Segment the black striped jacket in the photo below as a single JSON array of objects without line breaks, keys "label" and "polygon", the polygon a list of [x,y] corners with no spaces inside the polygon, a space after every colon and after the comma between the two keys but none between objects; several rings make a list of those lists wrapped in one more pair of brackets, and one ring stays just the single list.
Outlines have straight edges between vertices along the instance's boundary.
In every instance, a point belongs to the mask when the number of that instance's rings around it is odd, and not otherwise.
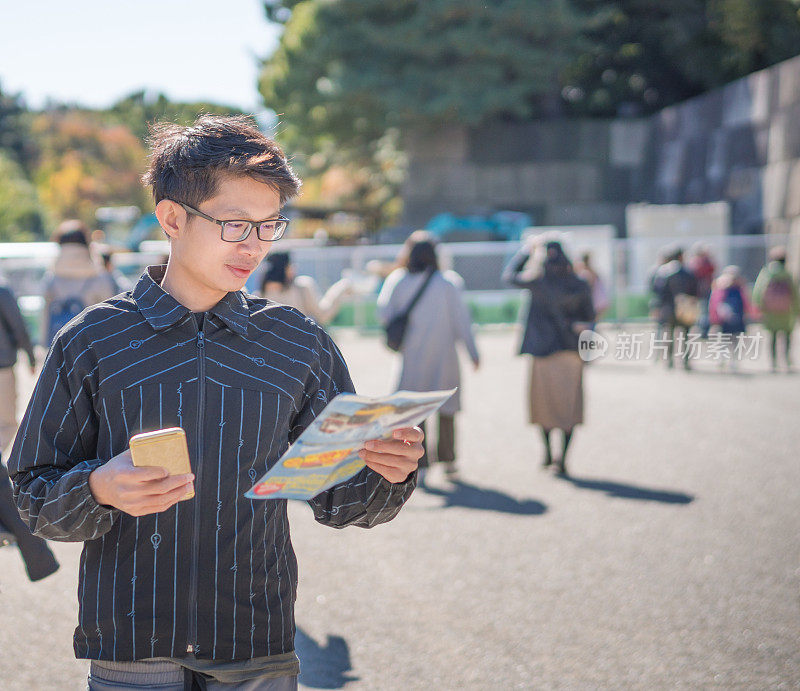
[{"label": "black striped jacket", "polygon": [[[201,659],[232,660],[283,654],[293,651],[297,564],[290,540],[286,500],[249,500],[242,494],[270,467],[335,394],[354,389],[341,354],[327,334],[297,310],[240,293],[230,293],[207,313],[201,330],[191,312],[159,287],[164,267],[150,267],[132,291],[85,310],[59,333],[50,351],[23,420],[8,464],[19,510],[36,534],[52,540],[84,541],[79,578],[79,623],[73,640],[76,657],[122,661],[156,657],[183,657],[189,650]],[[133,433],[178,425],[186,430],[197,495],[161,513],[138,518],[96,503],[88,487],[90,471],[126,449]],[[317,521],[332,526],[372,526],[392,519],[413,490],[416,478],[394,485],[367,469],[309,501]]]}]

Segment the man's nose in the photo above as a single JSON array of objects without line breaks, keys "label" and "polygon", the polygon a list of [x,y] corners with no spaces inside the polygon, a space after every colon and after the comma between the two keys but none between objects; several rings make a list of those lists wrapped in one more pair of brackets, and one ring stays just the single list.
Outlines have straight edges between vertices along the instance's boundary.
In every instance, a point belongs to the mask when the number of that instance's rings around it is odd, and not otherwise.
[{"label": "man's nose", "polygon": [[251,255],[257,254],[267,249],[271,243],[262,241],[258,238],[256,229],[253,228],[247,238],[239,243],[240,249]]}]

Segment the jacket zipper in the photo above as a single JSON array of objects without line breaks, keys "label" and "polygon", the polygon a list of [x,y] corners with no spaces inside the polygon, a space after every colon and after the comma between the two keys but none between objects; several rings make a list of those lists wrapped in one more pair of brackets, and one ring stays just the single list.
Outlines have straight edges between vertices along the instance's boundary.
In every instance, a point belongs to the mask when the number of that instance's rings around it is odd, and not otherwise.
[{"label": "jacket zipper", "polygon": [[201,479],[203,468],[203,452],[204,446],[203,427],[205,400],[205,342],[203,329],[204,324],[198,327],[196,346],[198,351],[198,383],[199,391],[198,400],[197,433],[198,446],[194,488],[195,494],[193,509],[192,559],[190,576],[188,638],[187,652],[197,653],[199,649],[197,638],[197,598],[200,526],[201,514],[199,503],[201,495]]}]

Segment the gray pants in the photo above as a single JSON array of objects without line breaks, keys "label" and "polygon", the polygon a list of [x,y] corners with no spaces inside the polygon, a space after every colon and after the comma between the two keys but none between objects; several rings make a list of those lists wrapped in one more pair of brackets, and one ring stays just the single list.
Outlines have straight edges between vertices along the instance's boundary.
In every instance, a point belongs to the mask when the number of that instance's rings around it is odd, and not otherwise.
[{"label": "gray pants", "polygon": [[[184,691],[192,688],[191,678],[187,678],[187,671],[178,664],[168,661],[147,661],[115,663],[102,661],[91,661],[87,691],[109,691],[127,689],[150,689],[156,691]],[[298,687],[297,676],[285,676],[276,678],[264,678],[235,683],[224,683],[211,679],[203,680],[193,688],[207,689],[211,691],[296,691]]]},{"label": "gray pants", "polygon": [[[438,413],[437,458],[439,462],[447,464],[453,464],[455,460],[455,439],[454,416]],[[428,453],[428,441],[425,421],[419,425],[423,432],[427,435],[423,440],[424,455],[419,462],[420,468],[428,468],[431,464]]]}]

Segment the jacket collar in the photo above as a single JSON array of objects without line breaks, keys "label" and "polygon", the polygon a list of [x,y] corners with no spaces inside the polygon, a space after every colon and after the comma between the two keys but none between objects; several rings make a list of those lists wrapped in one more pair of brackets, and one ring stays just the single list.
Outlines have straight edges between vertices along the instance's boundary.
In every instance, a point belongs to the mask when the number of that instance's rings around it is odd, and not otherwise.
[{"label": "jacket collar", "polygon": [[[163,330],[183,320],[191,311],[161,288],[160,284],[165,274],[166,265],[147,267],[132,292],[132,296],[143,316],[155,330]],[[248,304],[242,291],[228,293],[214,306],[208,312],[219,318],[226,326],[239,335],[246,336],[249,317]]]}]

